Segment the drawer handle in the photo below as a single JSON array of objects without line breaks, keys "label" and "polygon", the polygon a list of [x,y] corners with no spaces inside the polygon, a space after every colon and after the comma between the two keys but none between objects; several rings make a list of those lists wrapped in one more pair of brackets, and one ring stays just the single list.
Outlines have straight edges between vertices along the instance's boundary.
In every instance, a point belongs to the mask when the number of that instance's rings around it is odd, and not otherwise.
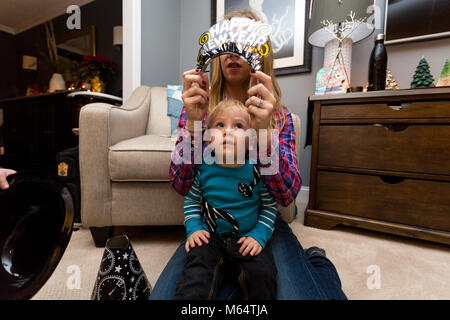
[{"label": "drawer handle", "polygon": [[402,103],[399,105],[389,105],[387,106],[393,110],[398,111],[405,109],[411,105],[413,103]]},{"label": "drawer handle", "polygon": [[386,176],[382,175],[381,177],[380,175],[381,181],[382,179],[385,183],[392,184],[398,184],[404,181],[406,179],[402,177],[390,176]]},{"label": "drawer handle", "polygon": [[385,128],[387,130],[394,132],[400,132],[406,130],[409,126],[410,125],[394,124],[374,124],[374,126],[381,126]]}]

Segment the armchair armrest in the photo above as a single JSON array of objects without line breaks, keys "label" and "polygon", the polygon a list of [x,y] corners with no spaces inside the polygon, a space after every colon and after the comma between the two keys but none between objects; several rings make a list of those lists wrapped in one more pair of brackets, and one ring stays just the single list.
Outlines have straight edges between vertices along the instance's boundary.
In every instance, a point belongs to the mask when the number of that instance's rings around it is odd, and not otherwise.
[{"label": "armchair armrest", "polygon": [[112,226],[111,211],[111,185],[108,162],[109,147],[121,141],[145,134],[148,121],[148,116],[150,105],[151,88],[143,86],[136,89],[124,105],[119,107],[104,103],[94,103],[84,106],[80,112],[79,125],[80,129],[79,138],[79,155],[81,190],[81,213],[83,226],[91,227]]}]

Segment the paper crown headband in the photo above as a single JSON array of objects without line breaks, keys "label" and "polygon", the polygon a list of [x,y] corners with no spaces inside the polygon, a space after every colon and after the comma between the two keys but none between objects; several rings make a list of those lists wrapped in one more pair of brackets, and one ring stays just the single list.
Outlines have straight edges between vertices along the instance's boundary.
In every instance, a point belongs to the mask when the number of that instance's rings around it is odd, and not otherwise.
[{"label": "paper crown headband", "polygon": [[262,69],[263,58],[270,52],[270,48],[268,42],[270,34],[272,30],[271,26],[260,21],[256,21],[252,19],[240,17],[235,17],[228,20],[223,20],[213,26],[206,32],[202,34],[199,40],[200,49],[197,59],[197,69],[204,71],[211,60],[223,54],[235,54],[246,60],[253,70],[257,71]]}]

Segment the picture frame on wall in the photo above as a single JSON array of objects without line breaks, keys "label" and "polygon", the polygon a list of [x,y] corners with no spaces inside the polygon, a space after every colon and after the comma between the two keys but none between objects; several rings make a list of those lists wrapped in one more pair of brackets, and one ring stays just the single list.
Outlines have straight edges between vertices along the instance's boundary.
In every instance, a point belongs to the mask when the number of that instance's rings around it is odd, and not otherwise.
[{"label": "picture frame on wall", "polygon": [[260,17],[262,21],[270,24],[273,28],[271,39],[274,55],[274,67],[276,76],[282,75],[311,72],[312,47],[307,40],[307,33],[309,25],[308,13],[309,15],[310,0],[211,0],[211,25],[213,25],[218,21],[222,20],[225,14],[236,10],[247,9],[251,9]]}]

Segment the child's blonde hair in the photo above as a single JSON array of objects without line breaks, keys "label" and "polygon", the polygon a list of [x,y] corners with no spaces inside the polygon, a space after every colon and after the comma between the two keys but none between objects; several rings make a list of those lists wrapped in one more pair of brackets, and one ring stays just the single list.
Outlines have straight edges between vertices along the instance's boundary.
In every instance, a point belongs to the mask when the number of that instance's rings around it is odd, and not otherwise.
[{"label": "child's blonde hair", "polygon": [[206,125],[207,129],[210,129],[213,124],[214,121],[219,113],[227,108],[231,108],[234,107],[245,113],[248,117],[248,122],[249,128],[251,125],[251,117],[247,109],[240,101],[232,99],[228,99],[230,100],[224,100],[218,103],[214,109],[208,114]]}]

